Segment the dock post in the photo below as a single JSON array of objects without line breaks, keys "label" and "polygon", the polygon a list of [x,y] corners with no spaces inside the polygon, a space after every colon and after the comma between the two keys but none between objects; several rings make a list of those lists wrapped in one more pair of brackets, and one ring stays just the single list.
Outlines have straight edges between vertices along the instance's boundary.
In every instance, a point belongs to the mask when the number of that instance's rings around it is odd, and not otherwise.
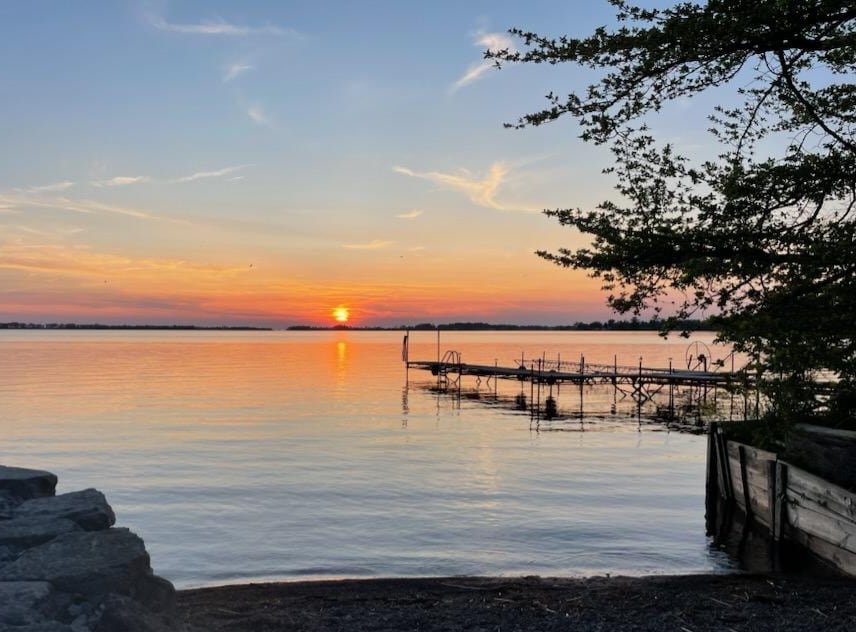
[{"label": "dock post", "polygon": [[438,393],[440,388],[441,382],[441,377],[442,369],[440,365],[441,360],[440,351],[441,348],[440,343],[440,326],[438,323],[437,328],[436,356],[437,360],[437,385]]},{"label": "dock post", "polygon": [[441,348],[440,339],[440,325],[437,325],[437,333],[436,352],[436,356],[438,364],[439,365],[441,358],[440,352]]},{"label": "dock post", "polygon": [[409,327],[405,331],[402,349],[402,358],[404,361],[406,369],[406,384],[409,384]]},{"label": "dock post", "polygon": [[535,380],[534,361],[530,361],[530,413],[533,418],[535,414],[534,384]]},{"label": "dock post", "polygon": [[719,465],[718,460],[718,453],[716,447],[716,437],[718,426],[717,422],[712,422],[709,429],[707,450],[706,477],[706,523],[708,534],[716,533],[717,515],[717,509],[720,493],[718,488],[719,476],[718,469]]},{"label": "dock post", "polygon": [[670,420],[674,420],[674,379],[672,375],[673,371],[672,357],[669,357],[669,416]]}]

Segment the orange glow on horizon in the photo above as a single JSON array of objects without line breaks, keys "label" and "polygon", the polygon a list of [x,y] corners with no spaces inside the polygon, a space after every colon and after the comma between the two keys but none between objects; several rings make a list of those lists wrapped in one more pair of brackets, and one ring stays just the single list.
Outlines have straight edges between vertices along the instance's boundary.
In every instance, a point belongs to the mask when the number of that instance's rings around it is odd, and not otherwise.
[{"label": "orange glow on horizon", "polygon": [[[62,244],[4,245],[0,254],[0,321],[150,324],[252,325],[278,327],[297,325],[395,326],[425,322],[506,322],[526,324],[548,324],[611,318],[597,280],[589,279],[584,271],[566,270],[532,257],[490,258],[490,274],[480,274],[478,266],[463,257],[455,266],[445,265],[443,256],[424,260],[414,256],[405,266],[399,257],[390,265],[342,266],[335,269],[309,269],[301,277],[288,274],[284,262],[253,257],[253,265],[240,263],[250,257],[188,256],[186,260],[167,256],[134,256]],[[462,266],[471,272],[462,275]]]}]

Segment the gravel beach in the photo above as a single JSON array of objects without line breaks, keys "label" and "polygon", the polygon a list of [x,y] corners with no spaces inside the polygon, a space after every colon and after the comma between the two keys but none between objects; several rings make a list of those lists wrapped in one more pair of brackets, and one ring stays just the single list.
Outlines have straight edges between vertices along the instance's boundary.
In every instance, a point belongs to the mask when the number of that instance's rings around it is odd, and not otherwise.
[{"label": "gravel beach", "polygon": [[236,585],[180,591],[178,603],[181,618],[194,630],[242,632],[291,631],[402,631],[489,632],[581,630],[724,631],[856,630],[856,579],[770,575],[697,575],[685,576],[562,578],[501,578],[465,577],[353,580]]}]

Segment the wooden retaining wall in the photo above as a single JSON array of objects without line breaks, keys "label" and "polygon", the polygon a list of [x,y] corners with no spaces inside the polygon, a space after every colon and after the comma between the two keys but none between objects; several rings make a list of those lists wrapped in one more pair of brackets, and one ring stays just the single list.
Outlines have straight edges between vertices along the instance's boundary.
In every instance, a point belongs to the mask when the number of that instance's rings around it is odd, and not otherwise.
[{"label": "wooden retaining wall", "polygon": [[801,545],[847,574],[856,576],[856,494],[779,459],[776,454],[757,449],[725,438],[717,424],[712,424],[709,437],[707,479],[708,512],[716,498],[736,506],[745,516],[768,531],[774,540],[790,540]]}]

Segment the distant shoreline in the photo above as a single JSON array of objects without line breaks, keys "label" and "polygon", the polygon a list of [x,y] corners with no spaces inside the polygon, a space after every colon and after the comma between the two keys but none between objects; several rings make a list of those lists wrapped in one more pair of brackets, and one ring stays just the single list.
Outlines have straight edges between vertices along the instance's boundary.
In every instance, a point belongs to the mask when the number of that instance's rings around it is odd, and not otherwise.
[{"label": "distant shoreline", "polygon": [[47,324],[10,322],[12,323],[0,323],[0,329],[31,330],[148,330],[211,331],[273,331],[273,328],[238,326],[208,326],[186,325],[119,325],[97,324],[75,324],[71,323],[61,324],[51,323]]},{"label": "distant shoreline", "polygon": [[[174,324],[170,325],[157,324],[147,325],[84,323],[46,323],[0,322],[0,329],[29,330],[115,330],[132,331],[136,330],[153,331],[351,331],[524,331],[662,331],[666,323],[661,320],[637,320],[623,321],[610,320],[604,321],[577,322],[565,325],[537,325],[497,324],[480,322],[424,323],[413,325],[385,326],[354,326],[341,324],[332,326],[293,325],[282,328],[246,326],[210,326]],[[707,331],[712,329],[708,320],[689,320],[669,323],[668,329],[672,331]]]}]

